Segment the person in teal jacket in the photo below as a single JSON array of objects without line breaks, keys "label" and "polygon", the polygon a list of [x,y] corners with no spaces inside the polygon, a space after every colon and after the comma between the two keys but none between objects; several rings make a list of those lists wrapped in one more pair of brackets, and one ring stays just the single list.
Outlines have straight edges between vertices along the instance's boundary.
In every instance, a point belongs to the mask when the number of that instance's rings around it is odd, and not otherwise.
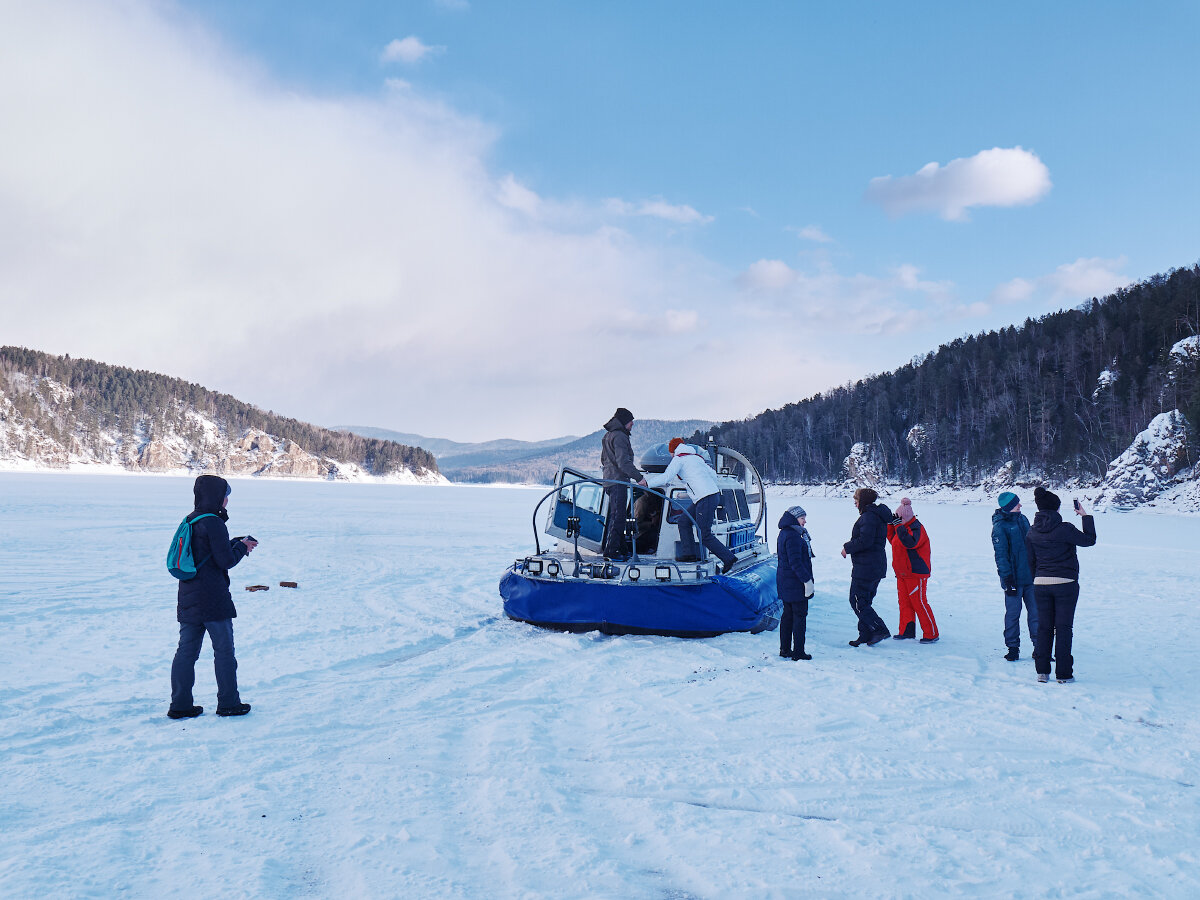
[{"label": "person in teal jacket", "polygon": [[1005,597],[1004,629],[1003,634],[1007,651],[1005,660],[1014,661],[1020,658],[1020,619],[1023,604],[1025,608],[1030,644],[1034,643],[1038,625],[1038,612],[1025,542],[1030,526],[1029,520],[1021,511],[1021,501],[1014,492],[1003,492],[998,499],[998,509],[992,514],[992,541],[997,571]]}]

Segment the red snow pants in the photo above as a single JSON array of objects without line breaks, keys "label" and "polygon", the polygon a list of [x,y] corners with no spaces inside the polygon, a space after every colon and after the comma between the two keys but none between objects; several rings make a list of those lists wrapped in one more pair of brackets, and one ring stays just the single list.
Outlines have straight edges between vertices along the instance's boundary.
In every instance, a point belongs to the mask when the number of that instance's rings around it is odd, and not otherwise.
[{"label": "red snow pants", "polygon": [[928,576],[908,575],[897,575],[897,583],[900,618],[898,634],[902,634],[914,623],[914,616],[920,622],[924,638],[935,638],[939,637],[937,624],[927,599],[927,590]]}]

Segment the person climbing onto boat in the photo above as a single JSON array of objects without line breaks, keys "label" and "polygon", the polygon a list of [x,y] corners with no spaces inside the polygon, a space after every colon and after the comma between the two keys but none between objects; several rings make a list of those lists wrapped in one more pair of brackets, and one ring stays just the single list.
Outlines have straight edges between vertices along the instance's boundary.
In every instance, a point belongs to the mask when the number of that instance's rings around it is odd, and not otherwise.
[{"label": "person climbing onto boat", "polygon": [[776,586],[783,608],[779,629],[780,635],[780,656],[793,660],[809,660],[813,657],[805,652],[806,627],[809,601],[814,595],[815,587],[812,560],[815,555],[812,550],[810,535],[806,527],[806,511],[799,505],[789,508],[781,517],[778,524]]},{"label": "person climbing onto boat", "polygon": [[1094,519],[1077,499],[1074,503],[1075,514],[1081,517],[1082,530],[1063,520],[1059,511],[1061,501],[1057,495],[1039,486],[1035,488],[1034,499],[1038,510],[1025,541],[1038,609],[1038,626],[1033,655],[1038,682],[1048,682],[1052,649],[1058,683],[1074,683],[1072,649],[1073,621],[1079,594],[1079,565],[1076,548],[1094,546],[1097,541]]},{"label": "person climbing onto boat", "polygon": [[927,531],[915,516],[910,499],[905,496],[895,511],[895,517],[886,529],[892,552],[892,566],[896,576],[900,617],[899,626],[895,639],[915,639],[915,619],[920,621],[922,632],[921,644],[939,641],[939,631],[927,598],[927,586],[931,572],[930,542]]},{"label": "person climbing onto boat", "polygon": [[[720,487],[715,473],[697,448],[683,442],[682,437],[671,438],[668,446],[673,458],[663,473],[649,475],[644,483],[651,487],[663,487],[676,478],[683,483],[691,501],[685,510],[695,519],[700,531],[700,542],[722,562],[719,573],[728,573],[737,562],[737,558],[710,530],[721,498]],[[698,561],[699,554],[690,519],[682,515],[678,524],[682,546],[679,562]]]},{"label": "person climbing onto boat", "polygon": [[849,598],[850,605],[858,620],[858,638],[849,642],[851,646],[873,645],[890,636],[890,631],[872,606],[880,581],[886,575],[887,559],[885,548],[887,541],[887,525],[893,518],[892,512],[885,504],[877,503],[878,495],[872,488],[861,487],[854,492],[854,502],[860,514],[853,527],[851,540],[844,544],[841,555],[852,559],[852,571]]},{"label": "person climbing onto boat", "polygon": [[625,520],[628,515],[629,481],[645,486],[647,482],[635,465],[630,435],[634,419],[633,415],[627,408],[618,408],[611,419],[605,424],[601,457],[603,479],[622,482],[618,484],[605,484],[604,489],[608,499],[608,508],[602,545],[602,555],[608,559],[623,561],[629,558],[625,540]]}]

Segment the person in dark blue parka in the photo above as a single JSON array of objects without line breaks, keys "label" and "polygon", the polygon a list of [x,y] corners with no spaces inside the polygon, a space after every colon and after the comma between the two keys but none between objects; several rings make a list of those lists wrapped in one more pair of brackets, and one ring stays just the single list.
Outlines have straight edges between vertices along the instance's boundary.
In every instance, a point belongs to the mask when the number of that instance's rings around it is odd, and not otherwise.
[{"label": "person in dark blue parka", "polygon": [[1077,548],[1093,546],[1097,541],[1094,518],[1076,501],[1075,511],[1081,518],[1082,530],[1064,521],[1059,513],[1060,497],[1040,487],[1035,488],[1034,497],[1038,511],[1025,539],[1038,609],[1038,623],[1033,656],[1039,683],[1048,681],[1052,649],[1058,683],[1074,682],[1072,647],[1074,616],[1079,595],[1079,567]]},{"label": "person in dark blue parka", "polygon": [[851,540],[845,543],[841,552],[844,559],[847,555],[853,560],[850,590],[850,604],[858,619],[858,639],[850,641],[850,645],[857,647],[863,644],[873,645],[890,636],[890,631],[872,605],[880,582],[887,572],[887,558],[885,548],[887,541],[887,526],[895,519],[892,512],[885,504],[877,503],[878,493],[870,488],[860,488],[855,491],[854,502],[860,514],[853,527]]},{"label": "person in dark blue parka", "polygon": [[194,483],[195,508],[188,518],[192,520],[192,554],[198,570],[192,579],[178,582],[177,617],[180,627],[180,636],[171,671],[172,696],[168,716],[175,719],[199,716],[203,707],[192,705],[195,667],[206,632],[212,642],[218,691],[217,715],[244,715],[251,706],[241,702],[237,682],[232,620],[237,614],[231,597],[228,571],[258,545],[252,538],[230,538],[226,524],[228,517],[226,509],[231,488],[223,478],[201,474]]},{"label": "person in dark blue parka", "polygon": [[780,623],[780,656],[794,660],[810,660],[812,656],[805,652],[806,622],[809,602],[815,591],[812,563],[813,554],[810,536],[806,527],[806,512],[801,506],[795,506],[788,509],[779,520],[779,534],[777,540],[777,592],[783,604],[783,611]]},{"label": "person in dark blue parka", "polygon": [[998,507],[992,515],[992,541],[997,572],[1005,595],[1005,610],[1003,636],[1007,650],[1005,660],[1016,661],[1020,656],[1020,617],[1023,604],[1026,610],[1030,644],[1035,643],[1038,626],[1038,613],[1025,539],[1030,527],[1029,521],[1021,511],[1021,501],[1014,492],[1002,492],[998,498]]}]

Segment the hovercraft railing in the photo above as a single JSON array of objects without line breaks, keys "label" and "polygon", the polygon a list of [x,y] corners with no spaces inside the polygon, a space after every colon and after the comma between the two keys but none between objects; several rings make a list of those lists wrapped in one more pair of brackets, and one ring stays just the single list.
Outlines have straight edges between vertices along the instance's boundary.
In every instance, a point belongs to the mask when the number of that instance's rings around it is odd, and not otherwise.
[{"label": "hovercraft railing", "polygon": [[[557,485],[540,499],[533,512],[532,523],[535,539],[536,554],[541,555],[540,540],[538,525],[538,512],[546,500],[568,487],[572,488],[571,501],[573,509],[577,509],[578,485],[590,483],[600,485],[623,485],[628,488],[658,497],[675,507],[689,519],[694,529],[693,534],[698,537],[700,530],[698,522],[682,501],[673,498],[658,490],[627,481],[587,477],[577,477],[572,481]],[[574,560],[577,566],[582,562],[578,546],[580,528],[576,522],[575,527],[568,526],[568,532],[573,540]],[[624,529],[631,520],[635,523],[632,535],[632,549],[631,562],[638,562],[636,519],[626,518]]]}]

